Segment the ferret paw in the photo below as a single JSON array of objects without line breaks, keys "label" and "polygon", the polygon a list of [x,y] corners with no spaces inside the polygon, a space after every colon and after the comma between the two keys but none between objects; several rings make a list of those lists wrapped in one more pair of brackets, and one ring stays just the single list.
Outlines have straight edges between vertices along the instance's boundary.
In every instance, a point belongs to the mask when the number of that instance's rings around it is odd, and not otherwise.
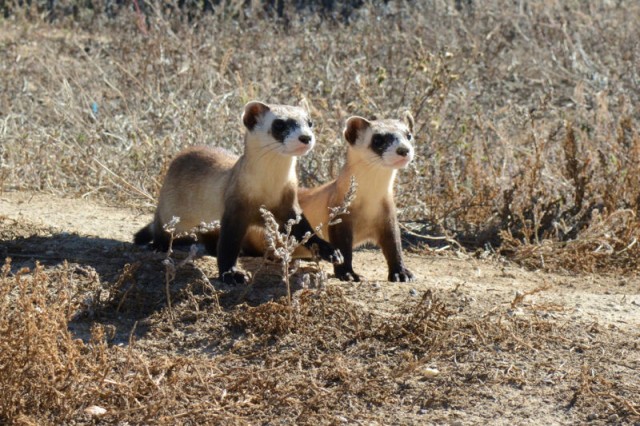
[{"label": "ferret paw", "polygon": [[334,268],[335,277],[342,281],[353,282],[360,282],[361,280],[360,276],[357,274],[351,269]]},{"label": "ferret paw", "polygon": [[243,284],[248,284],[251,279],[251,274],[247,272],[241,271],[235,267],[225,272],[220,275],[219,279],[226,284],[234,285]]},{"label": "ferret paw", "polygon": [[315,244],[317,251],[316,251],[318,255],[321,259],[331,263],[335,265],[340,265],[344,263],[344,259],[342,254],[339,249],[335,249],[331,244],[325,243],[323,244]]},{"label": "ferret paw", "polygon": [[392,271],[389,272],[388,281],[393,282],[411,282],[415,280],[413,273],[404,267],[403,267],[398,270]]}]

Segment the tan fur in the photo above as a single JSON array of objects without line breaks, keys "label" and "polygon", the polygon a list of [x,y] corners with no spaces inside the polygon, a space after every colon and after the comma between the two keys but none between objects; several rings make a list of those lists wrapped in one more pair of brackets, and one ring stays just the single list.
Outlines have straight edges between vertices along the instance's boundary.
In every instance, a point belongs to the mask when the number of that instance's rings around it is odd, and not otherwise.
[{"label": "tan fur", "polygon": [[[245,153],[239,157],[223,149],[200,146],[185,149],[172,162],[161,189],[156,216],[156,227],[170,222],[174,216],[181,218],[175,229],[177,233],[189,231],[203,222],[208,223],[221,220],[226,206],[242,203],[249,204],[247,208],[258,208],[263,205],[272,210],[279,206],[284,192],[297,188],[297,177],[295,171],[296,157],[291,155],[283,155],[274,147],[263,147],[257,139],[261,136],[250,131],[245,134]],[[282,105],[269,105],[271,113],[303,121],[305,113],[299,108]],[[253,114],[260,115],[258,111],[249,111]]]},{"label": "tan fur", "polygon": [[232,170],[237,161],[238,157],[222,149],[203,147],[194,147],[184,151],[175,158],[170,167],[161,190],[157,210],[157,220],[162,224],[169,223],[174,216],[181,218],[176,227],[177,233],[186,232],[197,226],[202,222],[208,223],[221,219],[224,208],[224,189],[227,185],[232,175]]},{"label": "tan fur", "polygon": [[[413,148],[407,139],[397,142],[397,146],[402,146],[408,149],[407,157],[394,156],[395,145],[382,155],[374,152],[370,146],[372,134],[398,134],[400,139],[411,133],[413,121],[409,114],[405,122],[394,120],[383,120],[369,121],[356,117],[349,118],[344,133],[345,138],[349,142],[346,163],[335,180],[318,187],[309,189],[298,188],[299,201],[305,215],[313,228],[323,223],[320,235],[328,239],[345,253],[346,248],[339,245],[338,241],[348,232],[349,250],[368,242],[372,242],[382,247],[390,269],[390,280],[406,281],[414,277],[403,265],[393,192],[393,184],[398,169],[407,165],[413,154]],[[341,205],[349,188],[352,176],[358,185],[355,199],[349,208],[350,214],[342,218],[343,222],[338,230],[328,229],[329,208]],[[259,252],[266,250],[263,233],[252,233],[248,238],[247,243]],[[294,252],[296,257],[310,257],[310,252],[303,247]],[[351,269],[342,271],[336,266],[336,275],[344,273],[357,280],[357,276]],[[345,264],[350,261],[350,256],[345,255]],[[396,280],[393,274],[400,275]]]},{"label": "tan fur", "polygon": [[[194,147],[183,152],[173,161],[161,190],[158,207],[158,221],[163,224],[168,223],[175,216],[181,218],[175,232],[186,232],[203,222],[208,223],[221,220],[225,206],[240,203],[263,205],[272,210],[279,206],[284,190],[295,190],[298,181],[295,173],[296,157],[286,157],[273,154],[260,156],[256,153],[238,157],[222,149],[205,147]],[[255,177],[265,175],[263,170],[266,166],[269,171],[268,176],[262,180]],[[199,167],[194,167],[194,161]]]},{"label": "tan fur", "polygon": [[[327,224],[329,220],[330,207],[335,207],[341,205],[350,185],[352,175],[358,185],[355,199],[349,209],[351,217],[358,219],[354,221],[354,248],[368,242],[377,243],[377,229],[380,225],[380,217],[384,215],[383,208],[383,201],[393,202],[393,183],[396,173],[395,169],[382,170],[359,167],[363,164],[356,154],[349,150],[347,154],[347,160],[337,179],[320,186],[312,188],[298,188],[298,200],[305,216],[314,229],[319,225],[323,225],[319,233],[321,238],[328,239]],[[253,248],[261,252],[266,250],[264,239],[264,234],[262,230],[256,230],[247,236],[247,241]],[[303,247],[299,247],[294,254],[298,258],[311,258],[311,252]],[[380,188],[387,188],[381,192]]]},{"label": "tan fur", "polygon": [[[217,256],[221,278],[229,282],[245,282],[249,278],[243,273],[234,269],[243,239],[248,229],[262,225],[259,209],[262,205],[269,209],[281,224],[301,213],[297,198],[296,156],[305,154],[313,147],[314,139],[307,113],[300,108],[251,102],[245,106],[243,121],[248,130],[245,136],[244,153],[240,158],[220,148],[197,147],[184,150],[172,161],[160,193],[159,202],[153,223],[136,234],[134,240],[138,245],[153,241],[154,248],[166,250],[169,238],[162,226],[176,217],[180,218],[175,229],[177,233],[188,232],[200,224],[221,221],[220,232],[207,232],[198,236],[209,253]],[[341,261],[341,256],[328,243],[316,237],[312,243],[320,246],[326,260]],[[299,237],[311,229],[306,219],[294,228]]]},{"label": "tan fur", "polygon": [[350,180],[353,175],[358,186],[355,199],[349,209],[351,216],[359,218],[354,225],[355,232],[354,239],[354,248],[367,242],[376,242],[375,229],[378,225],[382,210],[383,200],[393,200],[393,181],[396,174],[396,170],[386,169],[374,169],[363,166],[363,160],[351,149],[347,153],[347,160],[337,179],[322,186],[310,189],[299,189],[298,194],[300,204],[311,225],[315,227],[321,223],[325,225],[323,235],[327,233],[326,228],[329,217],[329,207],[336,207],[342,203],[350,185]]}]

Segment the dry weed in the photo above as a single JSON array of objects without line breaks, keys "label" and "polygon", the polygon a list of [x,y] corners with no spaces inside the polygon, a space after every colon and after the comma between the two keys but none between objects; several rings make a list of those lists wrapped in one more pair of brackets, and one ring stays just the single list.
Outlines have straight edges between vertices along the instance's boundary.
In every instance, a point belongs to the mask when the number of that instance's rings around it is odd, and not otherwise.
[{"label": "dry weed", "polygon": [[[194,305],[185,300],[150,317],[148,336],[136,339],[132,331],[126,343],[111,344],[107,327],[95,323],[90,338],[79,340],[69,332],[69,319],[81,305],[69,296],[68,286],[78,286],[68,271],[42,268],[12,272],[7,262],[0,278],[0,419],[7,423],[148,423],[221,422],[227,424],[273,421],[328,424],[338,419],[385,422],[404,418],[410,411],[446,408],[464,409],[494,393],[497,397],[510,389],[544,388],[555,391],[553,398],[565,404],[579,421],[594,413],[603,420],[615,415],[622,422],[638,420],[638,381],[617,379],[620,373],[635,370],[637,342],[610,342],[611,332],[595,324],[561,324],[534,311],[511,315],[508,304],[479,317],[457,314],[448,305],[447,296],[430,290],[421,299],[411,298],[387,313],[366,310],[336,285],[323,290],[304,289],[294,293],[292,304],[286,297],[254,307],[238,305],[220,310],[219,306],[204,307],[203,315],[193,316]],[[158,350],[157,344],[167,345],[170,350]]]},{"label": "dry weed", "polygon": [[[639,256],[640,154],[637,42],[640,37],[640,6],[634,2],[492,1],[457,10],[451,1],[435,0],[426,2],[390,2],[386,8],[362,7],[347,24],[308,16],[284,25],[255,17],[264,16],[242,2],[227,2],[219,14],[190,18],[167,8],[148,15],[143,32],[134,10],[125,8],[112,20],[97,10],[83,9],[50,24],[36,15],[16,14],[0,23],[0,184],[3,191],[21,189],[91,197],[150,210],[171,157],[185,146],[204,143],[242,150],[242,128],[238,114],[245,102],[255,98],[284,103],[309,102],[320,146],[300,163],[301,180],[306,186],[325,182],[339,170],[345,153],[340,131],[348,115],[393,116],[408,108],[416,119],[417,158],[411,169],[398,175],[397,195],[401,219],[421,221],[466,247],[491,247],[530,268],[637,273]],[[154,309],[167,296],[139,285],[141,267],[131,263],[112,284],[102,277],[89,286],[116,286],[114,293],[95,297],[93,305],[116,323],[121,312],[148,312],[148,337],[113,344],[109,324],[94,326],[91,339],[77,340],[69,331],[69,319],[88,307],[68,289],[79,286],[75,274],[40,267],[12,272],[8,263],[0,276],[0,423],[258,423],[272,421],[307,424],[393,421],[420,410],[464,410],[508,392],[523,392],[532,387],[547,391],[573,421],[638,422],[638,380],[638,338],[595,324],[556,321],[514,299],[523,314],[501,305],[475,316],[459,315],[445,295],[433,291],[420,300],[410,299],[390,312],[368,311],[337,287],[303,291],[257,306],[213,304],[196,294],[172,300],[172,310]]]},{"label": "dry weed", "polygon": [[[308,242],[312,235],[317,235],[326,224],[319,223],[314,230],[314,234],[308,232],[298,241],[291,233],[294,225],[298,224],[301,219],[300,215],[284,224],[283,233],[272,213],[262,206],[259,211],[265,223],[264,230],[265,247],[264,260],[277,262],[281,265],[283,278],[287,289],[287,298],[291,304],[291,287],[290,282],[291,276],[297,272],[300,263],[294,258],[294,252]],[[330,212],[326,226],[332,226],[341,223],[340,216],[349,214],[348,209],[356,196],[357,184],[353,176],[350,181],[350,185],[341,204],[335,207],[329,207]],[[326,277],[321,269],[317,253],[312,253],[319,271],[316,275],[318,284],[325,285]],[[311,280],[307,274],[302,278],[306,286]]]},{"label": "dry weed", "polygon": [[89,402],[89,398],[97,384],[94,380],[106,370],[107,365],[102,362],[102,348],[94,347],[90,354],[86,354],[87,347],[69,332],[67,325],[70,315],[77,308],[72,301],[65,280],[51,281],[40,264],[33,271],[22,269],[14,274],[11,273],[11,262],[8,258],[2,269],[0,298],[0,418],[2,422],[12,422],[37,424],[43,421],[49,422],[64,421],[79,415],[79,409]]}]

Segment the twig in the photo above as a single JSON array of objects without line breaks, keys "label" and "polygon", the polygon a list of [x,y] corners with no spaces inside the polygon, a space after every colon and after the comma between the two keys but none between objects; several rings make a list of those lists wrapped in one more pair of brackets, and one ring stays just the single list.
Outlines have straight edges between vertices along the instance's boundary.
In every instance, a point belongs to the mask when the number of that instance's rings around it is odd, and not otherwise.
[{"label": "twig", "polygon": [[146,27],[145,20],[144,16],[142,14],[137,0],[133,0],[137,16],[137,23],[138,27],[145,36],[148,34]]},{"label": "twig", "polygon": [[462,248],[461,244],[454,239],[445,235],[446,236],[433,236],[420,234],[412,231],[404,224],[400,223],[399,226],[408,234],[420,238],[439,241],[438,240],[446,241],[454,245],[459,249],[463,249]]},{"label": "twig", "polygon": [[154,197],[138,188],[127,181],[123,178],[112,171],[105,165],[98,160],[94,158],[94,161],[106,171],[113,176],[118,179],[127,186],[139,194],[152,201],[155,201]]}]

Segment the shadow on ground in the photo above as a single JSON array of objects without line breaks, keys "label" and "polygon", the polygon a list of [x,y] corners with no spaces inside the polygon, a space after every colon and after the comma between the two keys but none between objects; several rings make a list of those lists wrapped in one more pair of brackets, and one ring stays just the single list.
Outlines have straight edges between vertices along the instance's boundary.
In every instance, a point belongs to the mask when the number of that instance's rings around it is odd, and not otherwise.
[{"label": "shadow on ground", "polygon": [[[131,337],[138,339],[145,336],[151,323],[170,319],[172,313],[166,311],[186,305],[195,312],[206,310],[214,303],[224,310],[233,310],[239,305],[255,306],[287,296],[287,289],[282,280],[280,265],[267,264],[260,258],[241,258],[240,265],[254,276],[253,283],[247,286],[230,286],[216,280],[217,273],[214,257],[198,256],[195,261],[179,265],[187,256],[187,252],[179,249],[168,260],[165,253],[159,253],[118,240],[78,235],[0,217],[0,257],[11,258],[11,272],[15,274],[25,267],[32,270],[39,264],[47,267],[48,273],[52,271],[67,275],[71,287],[78,289],[74,297],[82,305],[69,323],[70,330],[78,337],[88,341],[91,335],[91,328],[98,324],[105,326],[111,344],[128,344]],[[291,291],[299,290],[305,283],[314,285],[316,269],[314,264],[303,264],[291,278]],[[180,315],[180,322],[189,321],[190,316]],[[313,277],[305,279],[305,274]]]}]

